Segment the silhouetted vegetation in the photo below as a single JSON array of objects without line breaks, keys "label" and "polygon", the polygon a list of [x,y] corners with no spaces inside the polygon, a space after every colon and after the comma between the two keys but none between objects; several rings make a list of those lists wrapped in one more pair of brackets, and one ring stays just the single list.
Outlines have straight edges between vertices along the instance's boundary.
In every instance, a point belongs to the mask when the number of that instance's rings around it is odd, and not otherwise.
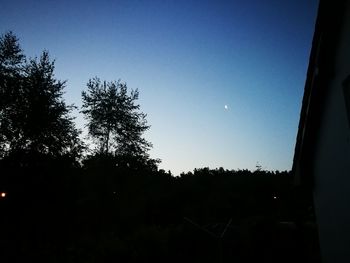
[{"label": "silhouetted vegetation", "polygon": [[150,158],[148,152],[153,145],[142,137],[143,133],[151,127],[147,125],[146,114],[139,111],[140,107],[136,102],[139,95],[138,90],[133,90],[128,94],[126,83],[116,82],[101,82],[99,78],[89,79],[87,86],[88,90],[82,92],[83,108],[82,112],[89,123],[87,126],[90,137],[94,140],[96,147],[93,156],[89,156],[88,161],[98,161],[103,156],[116,165],[139,166],[145,168],[149,168],[156,169],[158,161]]},{"label": "silhouetted vegetation", "polygon": [[4,158],[15,154],[15,159],[41,155],[45,155],[54,158],[68,157],[75,161],[81,152],[82,145],[78,137],[79,132],[75,127],[73,120],[69,115],[73,109],[73,105],[67,105],[62,98],[65,82],[58,81],[54,77],[54,62],[50,61],[48,52],[44,51],[39,59],[35,58],[27,61],[20,47],[16,36],[10,32],[3,35],[0,41],[0,156]]},{"label": "silhouetted vegetation", "polygon": [[0,40],[0,148],[1,152],[0,169],[0,192],[4,193],[0,198],[0,248],[1,262],[180,262],[318,262],[317,239],[313,213],[311,193],[295,186],[290,172],[266,171],[260,168],[255,171],[202,168],[176,176],[157,168],[159,160],[150,159],[148,152],[152,144],[141,137],[148,127],[145,114],[139,111],[137,91],[128,92],[126,84],[119,82],[102,82],[96,78],[88,82],[88,90],[82,94],[83,100],[82,110],[88,121],[89,134],[95,141],[95,151],[82,157],[84,146],[70,114],[74,106],[66,105],[62,97],[65,82],[54,79],[54,62],[50,61],[48,53],[44,51],[40,59],[26,60],[15,36],[11,32],[3,35]]}]

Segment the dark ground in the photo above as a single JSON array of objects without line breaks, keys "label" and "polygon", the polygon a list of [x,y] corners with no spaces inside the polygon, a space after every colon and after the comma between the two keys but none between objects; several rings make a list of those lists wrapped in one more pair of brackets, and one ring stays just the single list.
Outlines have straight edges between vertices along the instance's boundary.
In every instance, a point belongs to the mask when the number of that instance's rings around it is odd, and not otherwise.
[{"label": "dark ground", "polygon": [[293,186],[293,176],[288,172],[281,173],[261,171],[251,172],[246,170],[236,171],[200,169],[177,177],[163,171],[152,171],[102,167],[71,168],[47,166],[46,168],[3,168],[2,191],[7,191],[7,197],[0,200],[1,218],[0,248],[1,262],[177,262],[319,262],[317,231],[313,213],[312,201],[307,190]]}]

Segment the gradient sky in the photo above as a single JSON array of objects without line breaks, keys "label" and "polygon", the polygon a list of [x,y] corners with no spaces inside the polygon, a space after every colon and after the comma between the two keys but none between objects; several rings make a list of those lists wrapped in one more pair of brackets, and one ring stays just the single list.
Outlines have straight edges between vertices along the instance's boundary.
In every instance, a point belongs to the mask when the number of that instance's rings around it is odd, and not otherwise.
[{"label": "gradient sky", "polygon": [[[148,114],[148,122],[152,127],[145,135],[154,145],[150,156],[162,159],[160,167],[176,174],[202,167],[236,169],[254,169],[258,161],[265,170],[287,170],[291,169],[304,85],[318,2],[314,0],[286,1],[271,0],[209,1],[151,1],[73,1],[31,1],[3,0],[0,4],[0,34],[12,30],[20,39],[21,46],[28,57],[39,56],[43,49],[48,50],[52,58],[56,59],[56,78],[67,81],[65,99],[70,103],[81,106],[81,91],[85,89],[88,79],[96,76],[106,80],[121,80],[126,82],[129,88],[139,89],[141,110]],[[77,127],[84,128],[84,119],[75,111]]]}]

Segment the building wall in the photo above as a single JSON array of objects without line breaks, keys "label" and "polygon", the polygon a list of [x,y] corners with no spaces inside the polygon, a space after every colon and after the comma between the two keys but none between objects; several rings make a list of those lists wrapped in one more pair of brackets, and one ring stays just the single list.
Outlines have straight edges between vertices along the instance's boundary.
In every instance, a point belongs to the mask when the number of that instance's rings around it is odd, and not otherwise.
[{"label": "building wall", "polygon": [[314,193],[315,210],[319,229],[322,262],[350,262],[350,125],[348,119],[343,89],[343,82],[350,74],[350,5],[348,0],[346,14],[336,51],[335,64],[335,70],[331,77],[328,96],[323,106],[324,110],[320,128],[318,132],[315,151],[312,168],[315,180]]}]

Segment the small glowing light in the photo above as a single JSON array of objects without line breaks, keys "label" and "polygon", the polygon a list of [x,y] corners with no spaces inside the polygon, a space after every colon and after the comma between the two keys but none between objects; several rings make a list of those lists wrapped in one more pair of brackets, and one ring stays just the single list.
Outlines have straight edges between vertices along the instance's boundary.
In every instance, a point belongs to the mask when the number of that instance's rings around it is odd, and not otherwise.
[{"label": "small glowing light", "polygon": [[273,199],[277,199],[277,196],[273,196]]},{"label": "small glowing light", "polygon": [[6,197],[6,193],[5,192],[1,192],[1,197],[4,198]]},{"label": "small glowing light", "polygon": [[224,109],[227,110],[228,110],[228,105],[224,105]]}]

